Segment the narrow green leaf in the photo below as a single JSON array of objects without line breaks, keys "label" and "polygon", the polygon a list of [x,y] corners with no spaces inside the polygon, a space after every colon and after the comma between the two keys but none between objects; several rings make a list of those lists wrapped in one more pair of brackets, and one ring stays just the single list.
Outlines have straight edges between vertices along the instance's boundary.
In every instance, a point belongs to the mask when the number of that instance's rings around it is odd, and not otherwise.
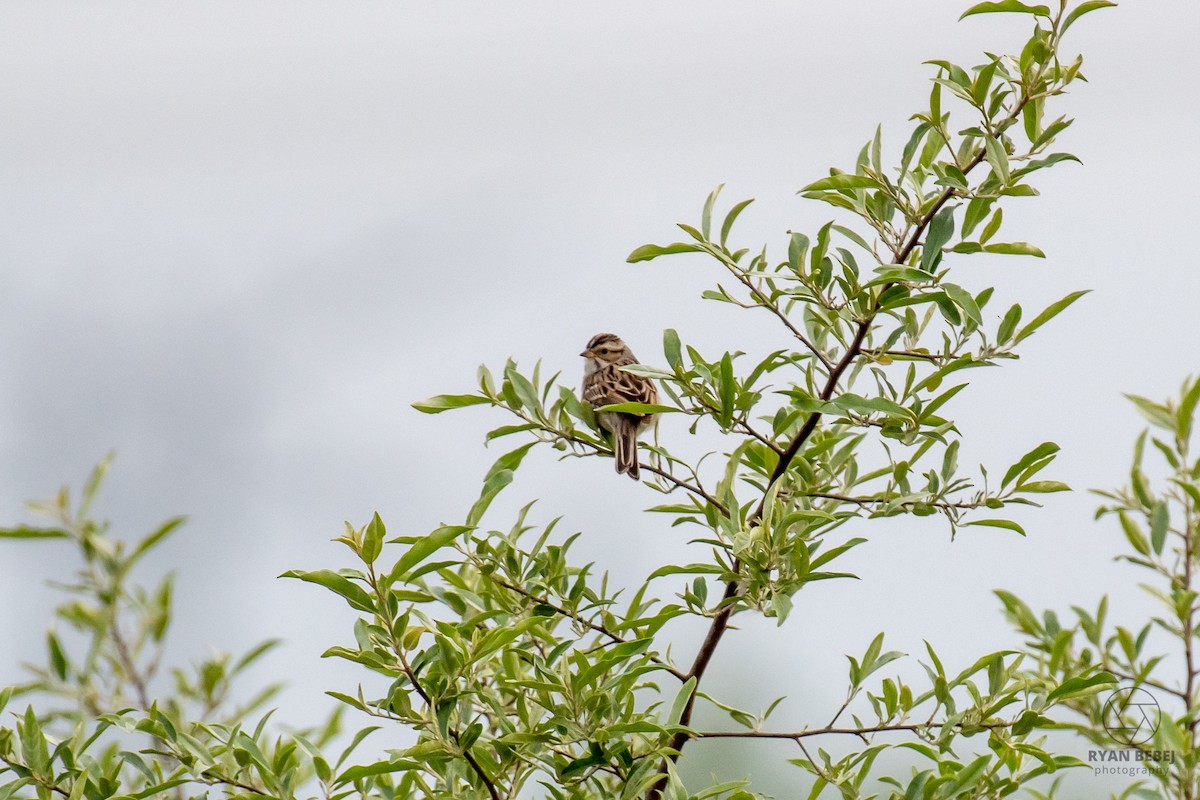
[{"label": "narrow green leaf", "polygon": [[732,207],[726,216],[723,222],[720,234],[720,243],[723,248],[725,246],[730,232],[737,218],[754,200],[752,198],[740,202]]},{"label": "narrow green leaf", "polygon": [[1000,0],[996,2],[981,2],[971,7],[960,16],[960,20],[973,15],[988,13],[1009,12],[1026,13],[1046,17],[1050,16],[1050,9],[1044,5],[1028,5],[1017,0]]},{"label": "narrow green leaf", "polygon": [[331,570],[304,571],[300,570],[291,570],[280,576],[286,578],[295,578],[322,586],[341,596],[354,608],[361,611],[370,612],[375,612],[375,605],[372,598],[363,587],[344,576]]},{"label": "narrow green leaf", "polygon": [[678,725],[685,709],[695,689],[697,680],[694,676],[690,678],[680,687],[674,700],[668,716],[667,725],[672,726]]},{"label": "narrow green leaf", "polygon": [[43,538],[67,538],[71,535],[66,531],[58,528],[42,528],[22,525],[17,527],[0,528],[0,538],[24,539]]},{"label": "narrow green leaf", "polygon": [[702,238],[707,241],[711,239],[711,225],[712,213],[717,199],[724,185],[723,182],[715,187],[707,198],[703,208],[701,226]]},{"label": "narrow green leaf", "polygon": [[1065,18],[1061,30],[1064,34],[1068,28],[1083,15],[1099,9],[1110,7],[1114,7],[1118,4],[1109,0],[1089,0],[1089,2],[1082,3],[1070,12]]},{"label": "narrow green leaf", "polygon": [[962,309],[968,318],[978,325],[982,323],[981,312],[973,296],[962,287],[947,283],[942,285],[942,289],[951,300]]},{"label": "narrow green leaf", "polygon": [[994,243],[983,245],[982,250],[988,253],[1007,255],[1026,255],[1041,258],[1046,258],[1045,253],[1037,247],[1031,244],[1024,242],[1011,242],[1009,243]]},{"label": "narrow green leaf", "polygon": [[482,404],[486,404],[492,402],[486,397],[475,395],[438,395],[425,400],[412,403],[412,407],[424,413],[431,414],[436,414],[450,409]]},{"label": "narrow green leaf", "polygon": [[1069,485],[1060,481],[1050,480],[1044,480],[1040,481],[1032,481],[1019,484],[1016,488],[1016,491],[1027,493],[1052,493],[1066,491],[1071,491]]},{"label": "narrow green leaf", "polygon": [[475,529],[471,526],[442,526],[412,543],[407,551],[397,561],[390,571],[390,577],[394,583],[402,582],[408,573],[418,566],[434,553],[454,542],[457,538]]},{"label": "narrow green leaf", "polygon": [[932,272],[942,248],[952,238],[954,231],[953,208],[947,206],[937,213],[931,221],[927,230],[921,258],[921,269],[927,272]]},{"label": "narrow green leaf", "polygon": [[139,542],[130,555],[131,560],[135,560],[161,542],[188,520],[186,516],[176,516],[166,521]]},{"label": "narrow green leaf", "polygon": [[682,369],[682,349],[680,339],[677,332],[673,329],[664,329],[663,340],[664,354],[668,363],[672,368],[677,371]]},{"label": "narrow green leaf", "polygon": [[1007,184],[1011,181],[1008,157],[1003,143],[993,136],[985,136],[985,152],[987,161],[997,176],[1003,184]]},{"label": "narrow green leaf", "polygon": [[596,409],[597,412],[607,411],[643,415],[661,413],[677,413],[683,411],[675,407],[658,404],[651,404],[632,402],[627,402],[603,406]]},{"label": "narrow green leaf", "polygon": [[1014,344],[1022,341],[1051,319],[1052,319],[1091,290],[1082,290],[1071,293],[1060,300],[1053,303],[1019,331],[1014,340]]},{"label": "narrow green leaf", "polygon": [[1002,481],[1001,486],[1006,486],[1019,476],[1029,466],[1047,457],[1057,453],[1060,449],[1058,445],[1052,442],[1044,442],[1027,453],[1008,469]]},{"label": "narrow green leaf", "polygon": [[1010,520],[996,519],[986,519],[984,520],[979,520],[963,523],[963,527],[972,526],[980,526],[1000,528],[1013,531],[1025,537],[1026,533],[1022,526],[1015,522]]},{"label": "narrow green leaf", "polygon": [[1108,672],[1099,672],[1087,677],[1077,676],[1065,681],[1047,695],[1047,700],[1052,701],[1066,699],[1094,693],[1104,686],[1117,683],[1116,678]]},{"label": "narrow green leaf", "polygon": [[843,173],[838,173],[816,181],[802,188],[799,193],[804,194],[815,192],[833,190],[844,190],[864,188],[881,188],[878,180],[867,176]]},{"label": "narrow green leaf", "polygon": [[378,512],[374,512],[371,520],[367,525],[360,555],[365,564],[373,564],[380,554],[383,542],[386,535],[386,528]]},{"label": "narrow green leaf", "polygon": [[1002,320],[997,332],[997,343],[1002,344],[1008,342],[1021,318],[1022,314],[1022,307],[1018,304],[1011,307]]},{"label": "narrow green leaf", "polygon": [[700,246],[688,243],[674,243],[666,246],[650,245],[645,245],[634,250],[626,259],[627,263],[635,263],[643,261],[648,261],[663,255],[703,251]]},{"label": "narrow green leaf", "polygon": [[1155,554],[1161,555],[1164,547],[1169,525],[1169,510],[1166,501],[1159,500],[1155,504],[1150,514],[1151,534],[1151,544]]}]

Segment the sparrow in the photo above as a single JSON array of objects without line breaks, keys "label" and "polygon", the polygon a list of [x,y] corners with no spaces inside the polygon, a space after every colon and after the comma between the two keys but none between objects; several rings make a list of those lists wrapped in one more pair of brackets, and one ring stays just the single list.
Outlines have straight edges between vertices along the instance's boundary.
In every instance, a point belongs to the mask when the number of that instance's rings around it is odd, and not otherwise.
[{"label": "sparrow", "polygon": [[[584,400],[595,409],[607,405],[632,402],[656,405],[659,396],[653,382],[649,378],[624,372],[620,367],[639,363],[627,345],[613,333],[601,333],[594,336],[580,354],[585,360],[582,391]],[[613,436],[616,471],[638,481],[640,473],[637,452],[637,438],[641,430],[651,425],[655,418],[655,414],[639,414],[605,411],[597,414],[599,424]]]}]

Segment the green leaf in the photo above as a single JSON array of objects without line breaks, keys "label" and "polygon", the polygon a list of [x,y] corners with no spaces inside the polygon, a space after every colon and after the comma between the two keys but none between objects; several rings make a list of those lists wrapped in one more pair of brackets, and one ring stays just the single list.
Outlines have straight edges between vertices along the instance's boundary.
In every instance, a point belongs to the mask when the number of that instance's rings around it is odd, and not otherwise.
[{"label": "green leaf", "polygon": [[25,763],[34,774],[43,777],[49,777],[50,759],[46,739],[31,705],[29,706],[22,719],[18,722],[19,736],[21,743],[21,752]]},{"label": "green leaf", "polygon": [[1160,500],[1155,503],[1150,515],[1151,533],[1151,544],[1155,553],[1161,555],[1165,542],[1169,526],[1169,510],[1166,501]]},{"label": "green leaf", "polygon": [[809,184],[800,190],[798,194],[832,190],[844,190],[864,188],[880,188],[879,181],[868,176],[842,173],[837,173]]},{"label": "green leaf", "polygon": [[1110,7],[1114,7],[1118,4],[1109,0],[1089,0],[1089,2],[1082,3],[1068,14],[1064,20],[1060,31],[1064,34],[1070,26],[1083,15],[1099,9]]},{"label": "green leaf", "polygon": [[480,496],[468,513],[466,522],[469,528],[477,525],[495,497],[506,487],[511,484],[514,476],[513,470],[501,470],[494,474],[490,474],[485,482]]},{"label": "green leaf", "polygon": [[486,474],[484,480],[485,485],[501,472],[505,471],[514,472],[518,469],[524,458],[530,450],[538,442],[530,442],[515,449],[499,457]]},{"label": "green leaf", "polygon": [[711,239],[711,220],[714,207],[719,194],[723,188],[724,183],[717,185],[707,198],[703,208],[701,225],[702,237],[705,241]]},{"label": "green leaf", "polygon": [[947,207],[939,211],[930,222],[926,235],[921,258],[921,269],[927,272],[932,272],[942,248],[952,237],[954,233],[953,208]]},{"label": "green leaf", "polygon": [[879,412],[892,416],[905,417],[912,417],[911,412],[903,406],[891,400],[882,397],[864,398],[854,393],[847,393],[839,396],[830,401],[830,405],[840,409],[862,413]]},{"label": "green leaf", "polygon": [[673,329],[664,329],[663,340],[664,354],[668,363],[673,369],[678,371],[682,369],[682,346],[677,332]]},{"label": "green leaf", "polygon": [[373,564],[380,554],[386,533],[386,528],[378,512],[374,512],[371,521],[367,524],[360,555],[365,564]]},{"label": "green leaf", "polygon": [[1003,184],[1008,184],[1011,180],[1008,158],[1004,145],[995,137],[988,135],[985,139],[985,152],[987,161]]},{"label": "green leaf", "polygon": [[1026,255],[1041,258],[1046,258],[1045,253],[1039,248],[1031,244],[1024,242],[1011,242],[1009,243],[993,243],[987,244],[982,247],[983,252],[1006,255]]},{"label": "green leaf", "polygon": [[642,415],[662,413],[681,412],[682,410],[676,407],[657,404],[651,404],[632,402],[627,402],[603,406],[596,409],[597,412],[607,411]]},{"label": "green leaf", "polygon": [[1017,0],[1000,0],[996,2],[982,2],[971,7],[960,16],[960,20],[972,15],[1002,12],[1012,12],[1032,14],[1038,16],[1049,17],[1050,9],[1044,5],[1028,5]]},{"label": "green leaf", "polygon": [[161,542],[188,520],[184,515],[170,518],[139,542],[130,555],[130,560],[135,560]]},{"label": "green leaf", "polygon": [[960,286],[946,283],[942,285],[942,289],[951,300],[962,309],[968,318],[978,325],[982,323],[981,312],[973,296]]},{"label": "green leaf", "polygon": [[697,678],[693,676],[686,681],[680,688],[674,700],[668,716],[667,725],[670,726],[678,725],[685,709],[693,694],[697,683]]},{"label": "green leaf", "polygon": [[733,371],[732,358],[729,353],[725,353],[719,363],[719,400],[720,406],[718,416],[718,422],[722,428],[728,429],[731,425],[735,410],[736,397],[738,386]]},{"label": "green leaf", "polygon": [[1063,311],[1091,290],[1081,290],[1069,294],[1060,300],[1053,303],[1019,331],[1014,339],[1014,344],[1019,343],[1036,331],[1040,327]]},{"label": "green leaf", "polygon": [[331,570],[304,571],[300,570],[291,570],[280,576],[286,578],[295,578],[322,586],[341,596],[354,608],[358,610],[373,613],[376,609],[372,598],[365,589],[345,576]]},{"label": "green leaf", "polygon": [[1001,486],[1006,486],[1020,475],[1030,465],[1056,453],[1060,450],[1059,446],[1052,442],[1044,442],[1030,451],[1009,468],[1002,481]]},{"label": "green leaf", "polygon": [[345,770],[333,782],[333,786],[340,786],[363,778],[389,773],[419,769],[420,765],[415,761],[404,759],[381,761],[370,764],[353,766]]},{"label": "green leaf", "polygon": [[982,755],[964,766],[955,774],[953,780],[942,788],[944,797],[958,797],[963,795],[981,780],[991,758],[987,755]]},{"label": "green leaf", "polygon": [[747,199],[733,206],[726,216],[722,225],[720,236],[720,243],[723,248],[734,223],[743,210],[751,204],[755,200],[751,199]]},{"label": "green leaf", "polygon": [[1143,417],[1156,426],[1168,431],[1174,431],[1176,426],[1176,419],[1166,407],[1155,403],[1147,399],[1126,393],[1124,396],[1133,403]]},{"label": "green leaf", "polygon": [[412,403],[412,407],[424,413],[431,414],[436,414],[450,409],[483,404],[487,404],[491,402],[487,397],[476,395],[438,395],[422,401]]},{"label": "green leaf", "polygon": [[626,259],[627,263],[635,263],[643,261],[648,261],[663,255],[696,252],[701,252],[702,248],[698,245],[687,243],[674,243],[666,246],[650,245],[645,245],[634,250]]},{"label": "green leaf", "polygon": [[1015,522],[1010,520],[996,519],[986,519],[963,523],[963,527],[972,526],[980,526],[1000,528],[1013,531],[1023,536],[1027,535],[1022,526]]},{"label": "green leaf", "polygon": [[57,636],[53,630],[47,632],[47,644],[51,667],[60,681],[66,680],[68,672],[68,661]]},{"label": "green leaf", "polygon": [[427,559],[434,553],[455,541],[460,536],[475,529],[473,526],[442,526],[412,543],[408,550],[395,564],[390,571],[390,578],[395,583],[404,581],[405,576]]},{"label": "green leaf", "polygon": [[1117,683],[1116,678],[1109,673],[1102,671],[1087,677],[1077,676],[1065,681],[1047,695],[1047,701],[1061,700],[1093,693],[1103,686]]},{"label": "green leaf", "polygon": [[1015,490],[1026,493],[1050,493],[1066,491],[1071,491],[1069,485],[1060,481],[1048,480],[1034,481],[1022,483],[1017,486]]},{"label": "green leaf", "polygon": [[1127,539],[1137,552],[1146,556],[1150,555],[1150,545],[1144,534],[1136,522],[1132,520],[1128,514],[1124,511],[1120,511],[1118,515],[1120,523]]},{"label": "green leaf", "polygon": [[66,531],[58,528],[41,528],[23,525],[9,528],[0,528],[0,538],[26,539],[41,538],[67,538],[71,535]]},{"label": "green leaf", "polygon": [[1022,314],[1022,309],[1020,305],[1016,304],[1010,308],[1002,320],[997,332],[997,342],[1002,345],[1009,340],[1016,328],[1016,326],[1020,321]]}]

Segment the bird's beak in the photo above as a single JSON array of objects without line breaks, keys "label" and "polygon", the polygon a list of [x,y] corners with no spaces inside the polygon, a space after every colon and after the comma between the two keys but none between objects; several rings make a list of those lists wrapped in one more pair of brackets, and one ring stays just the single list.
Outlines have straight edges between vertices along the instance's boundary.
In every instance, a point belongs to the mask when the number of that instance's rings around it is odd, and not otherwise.
[{"label": "bird's beak", "polygon": [[582,357],[587,358],[594,358],[594,353],[590,349],[582,351],[579,355]]}]

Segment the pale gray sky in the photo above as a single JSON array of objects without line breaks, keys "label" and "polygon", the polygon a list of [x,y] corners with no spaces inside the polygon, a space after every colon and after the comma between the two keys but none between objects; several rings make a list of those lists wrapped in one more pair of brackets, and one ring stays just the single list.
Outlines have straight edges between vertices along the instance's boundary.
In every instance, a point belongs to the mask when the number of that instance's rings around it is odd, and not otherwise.
[{"label": "pale gray sky", "polygon": [[[706,349],[767,346],[779,335],[769,320],[699,300],[717,273],[699,258],[625,265],[634,246],[673,239],[675,221],[695,222],[707,191],[725,181],[727,199],[758,197],[736,235],[781,253],[788,229],[815,230],[830,212],[793,194],[832,165],[847,167],[879,122],[894,147],[928,94],[926,58],[974,63],[980,51],[1020,47],[1025,21],[1001,15],[954,22],[965,2],[613,3],[45,2],[0,4],[0,465],[0,521],[22,519],[22,501],[74,484],[112,447],[119,455],[100,509],[129,537],[178,512],[193,520],[146,570],[179,569],[178,659],[281,634],[289,643],[258,676],[290,671],[287,718],[298,723],[359,674],[317,658],[325,646],[350,639],[350,612],[317,588],[273,579],[287,568],[343,563],[332,536],[378,509],[393,530],[411,534],[462,516],[495,452],[482,449],[482,434],[503,417],[478,409],[430,419],[408,408],[412,399],[471,387],[476,364],[514,357],[575,374],[581,343],[598,330],[619,330],[646,361],[656,361],[664,326]],[[1045,438],[1065,448],[1053,474],[1080,489],[1120,483],[1139,421],[1119,395],[1125,390],[1162,398],[1196,369],[1198,274],[1190,240],[1200,213],[1194,75],[1200,74],[1200,7],[1184,0],[1127,0],[1120,9],[1092,15],[1071,32],[1090,78],[1052,111],[1079,117],[1059,143],[1084,159],[1038,178],[1043,195],[1005,211],[1011,237],[1040,244],[1049,259],[964,260],[960,282],[1032,308],[1081,287],[1095,291],[1025,346],[1022,361],[972,377],[973,389],[957,401],[966,463],[1005,464]],[[1133,573],[1112,563],[1120,534],[1090,520],[1095,501],[1081,490],[1023,518],[1030,538],[972,529],[951,544],[943,525],[917,520],[868,528],[876,537],[849,560],[864,580],[806,589],[785,629],[750,622],[717,657],[711,689],[754,709],[785,693],[780,725],[826,720],[844,685],[845,653],[860,653],[877,630],[915,657],[927,638],[955,665],[1014,642],[989,591],[1007,586],[1037,606],[1091,605],[1109,591],[1117,621],[1147,613]],[[685,534],[637,512],[658,498],[591,461],[556,464],[548,452],[533,457],[505,501],[542,497],[537,513],[586,532],[577,554],[628,582],[664,560],[686,558]],[[3,543],[0,558],[0,682],[18,678],[17,661],[38,658],[51,595],[41,582],[71,566],[61,545]],[[760,786],[784,797],[796,773],[784,767]],[[739,748],[724,777],[755,769],[750,752]]]}]

